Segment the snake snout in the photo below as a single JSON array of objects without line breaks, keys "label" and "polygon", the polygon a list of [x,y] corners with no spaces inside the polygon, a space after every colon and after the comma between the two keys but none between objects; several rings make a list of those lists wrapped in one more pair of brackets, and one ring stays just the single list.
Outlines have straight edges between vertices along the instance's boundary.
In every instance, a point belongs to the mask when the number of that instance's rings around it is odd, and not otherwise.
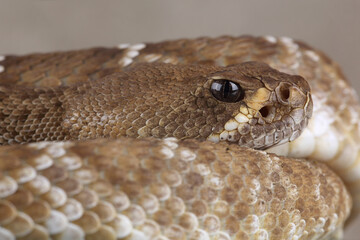
[{"label": "snake snout", "polygon": [[305,129],[312,114],[312,103],[309,86],[305,79],[300,76],[284,74],[285,73],[273,72],[279,74],[279,77],[269,78],[262,77],[263,85],[252,89],[246,89],[244,98],[239,109],[235,110],[231,118],[216,132],[210,135],[208,139],[216,142],[221,141],[236,142],[240,145],[258,149],[265,149],[270,147],[276,145],[295,140],[302,132]]},{"label": "snake snout", "polygon": [[[227,117],[217,117],[221,125],[213,128],[212,133],[206,138],[214,142],[225,141],[257,149],[265,149],[274,145],[291,141],[298,137],[306,127],[312,111],[312,103],[310,93],[310,88],[306,80],[300,76],[296,75],[291,75],[280,72],[263,63],[253,62],[249,62],[232,66],[230,70],[218,72],[211,77],[211,93],[224,107],[229,113]],[[232,88],[228,82],[231,81],[240,86],[242,90],[241,98],[235,98],[239,101],[228,101],[224,98]]]}]

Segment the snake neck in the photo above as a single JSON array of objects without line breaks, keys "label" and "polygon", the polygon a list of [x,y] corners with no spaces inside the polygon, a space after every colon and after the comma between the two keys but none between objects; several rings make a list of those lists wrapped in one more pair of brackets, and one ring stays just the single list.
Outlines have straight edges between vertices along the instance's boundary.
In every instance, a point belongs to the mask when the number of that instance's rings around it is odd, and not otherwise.
[{"label": "snake neck", "polygon": [[64,111],[61,97],[63,94],[64,88],[51,89],[53,88],[45,88],[31,89],[22,87],[12,88],[2,87],[0,89],[0,144],[4,145],[8,144],[19,143],[34,142],[43,140],[48,141],[65,140],[67,134],[64,130],[61,123],[63,120]]}]

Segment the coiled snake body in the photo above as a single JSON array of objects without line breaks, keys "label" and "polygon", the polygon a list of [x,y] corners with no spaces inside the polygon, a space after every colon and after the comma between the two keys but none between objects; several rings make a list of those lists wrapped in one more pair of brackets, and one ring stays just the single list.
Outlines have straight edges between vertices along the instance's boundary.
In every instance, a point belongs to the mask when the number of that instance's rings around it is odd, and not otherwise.
[{"label": "coiled snake body", "polygon": [[[353,198],[354,204],[352,212],[355,216],[358,207],[359,153],[359,108],[356,95],[347,82],[336,64],[322,53],[300,42],[287,38],[261,37],[226,37],[186,39],[150,44],[122,44],[117,48],[98,48],[76,51],[20,56],[7,56],[0,58],[0,140],[3,145],[0,150],[0,239],[243,239],[308,239],[341,238],[343,225],[350,214]],[[290,141],[269,150],[279,155],[272,154],[249,148],[263,149]]]}]

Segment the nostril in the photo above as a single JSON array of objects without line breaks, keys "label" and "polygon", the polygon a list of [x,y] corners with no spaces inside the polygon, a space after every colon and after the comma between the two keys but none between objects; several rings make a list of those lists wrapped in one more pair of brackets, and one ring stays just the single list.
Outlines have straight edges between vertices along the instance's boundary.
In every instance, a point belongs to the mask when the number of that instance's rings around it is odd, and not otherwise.
[{"label": "nostril", "polygon": [[280,89],[280,94],[282,99],[286,101],[287,100],[288,100],[290,96],[290,92],[288,88],[283,87],[283,88]]},{"label": "nostril", "polygon": [[259,111],[263,118],[269,117],[268,116],[270,112],[269,106],[265,106],[263,107],[259,110]]},{"label": "nostril", "polygon": [[290,84],[286,83],[280,83],[280,85],[275,89],[278,100],[281,104],[289,104],[289,100],[291,96],[292,93],[290,91],[292,86]]}]

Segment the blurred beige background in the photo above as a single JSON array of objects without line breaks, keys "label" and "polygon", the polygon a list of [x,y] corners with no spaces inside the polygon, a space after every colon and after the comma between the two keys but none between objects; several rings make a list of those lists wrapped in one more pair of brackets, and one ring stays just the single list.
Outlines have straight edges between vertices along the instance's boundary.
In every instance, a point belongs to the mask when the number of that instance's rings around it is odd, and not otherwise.
[{"label": "blurred beige background", "polygon": [[239,35],[243,34],[289,36],[306,42],[326,52],[342,66],[346,75],[353,83],[360,93],[360,69],[357,65],[360,53],[360,0],[307,0],[297,1],[275,0],[260,0],[252,1],[230,0],[223,1],[215,0],[183,0],[179,1],[163,0],[146,0],[100,1],[86,0],[82,1],[50,0],[30,0],[24,1],[0,0],[0,54],[19,54],[90,47],[91,46],[113,46],[123,42],[133,43],[147,41],[158,41],[183,37],[216,36],[223,34]]},{"label": "blurred beige background", "polygon": [[[313,1],[261,0],[251,1],[229,0],[224,1],[214,0],[183,0],[179,1],[163,0],[152,0],[136,1],[132,0],[116,1],[98,1],[86,0],[82,1],[30,0],[24,1],[0,0],[0,54],[19,54],[60,50],[65,50],[95,46],[111,46],[128,42],[133,43],[155,41],[184,37],[215,36],[224,34],[237,35],[245,34],[287,36],[302,40],[322,50],[339,63],[354,86],[360,93],[360,69],[359,65],[360,47],[360,0],[319,0]],[[346,239],[360,239],[360,220],[350,225],[346,233]]]}]

